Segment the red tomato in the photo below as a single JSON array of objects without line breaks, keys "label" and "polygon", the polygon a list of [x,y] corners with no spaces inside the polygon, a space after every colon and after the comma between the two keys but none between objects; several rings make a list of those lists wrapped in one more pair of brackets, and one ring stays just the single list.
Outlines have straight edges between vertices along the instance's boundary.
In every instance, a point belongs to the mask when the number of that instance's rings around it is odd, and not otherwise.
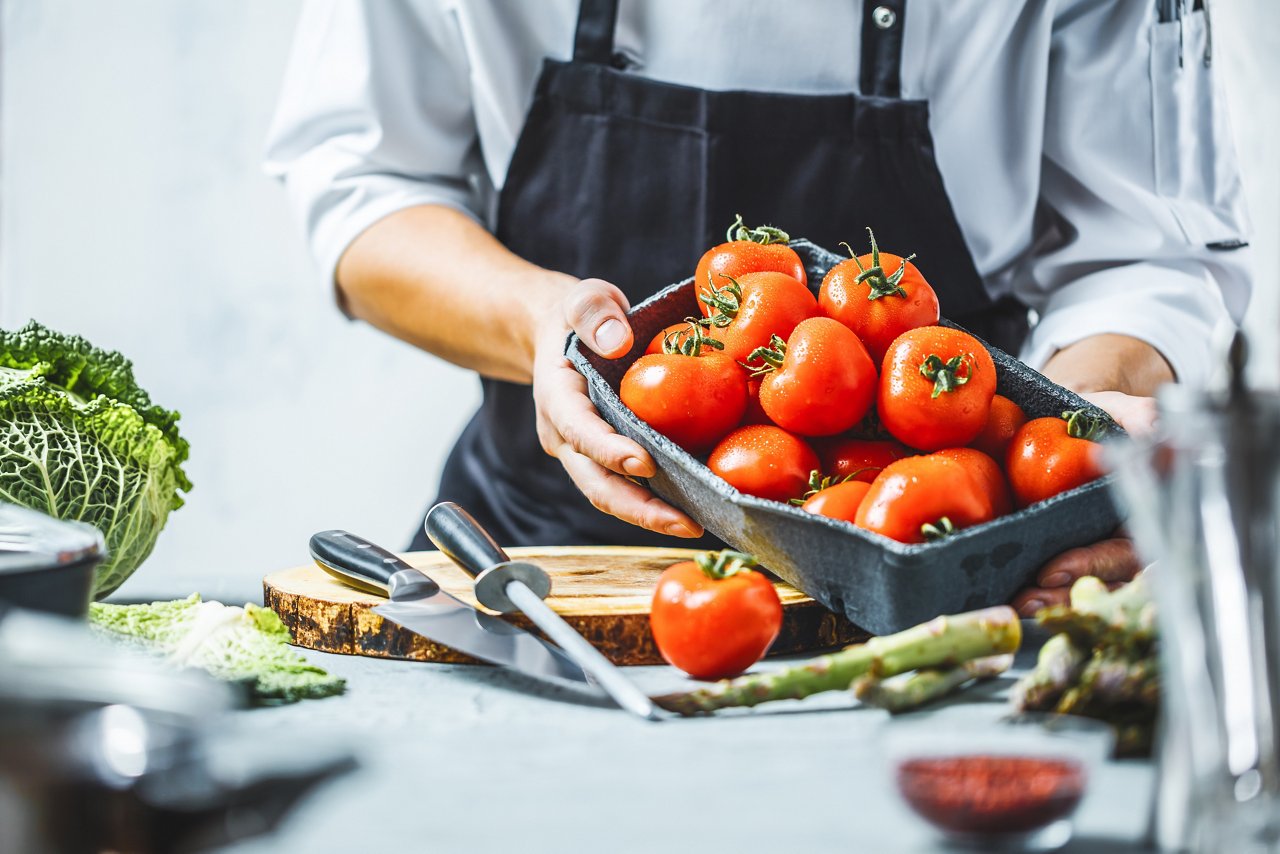
[{"label": "red tomato", "polygon": [[1015,402],[997,393],[993,398],[988,419],[982,430],[969,445],[1000,461],[1005,458],[1009,444],[1017,430],[1027,421],[1025,413]]},{"label": "red tomato", "polygon": [[773,423],[765,412],[760,402],[759,393],[761,382],[760,377],[751,377],[748,381],[748,400],[747,409],[742,422],[743,425],[765,425]]},{"label": "red tomato", "polygon": [[[726,234],[726,242],[705,252],[697,266],[694,279],[695,287],[700,291],[709,287],[713,289],[724,283],[724,276],[739,278],[747,273],[772,271],[787,274],[807,286],[807,275],[802,260],[787,244],[789,236],[781,230],[767,226],[751,229],[744,227],[743,218],[739,215]],[[715,312],[709,305],[701,304],[704,316],[709,316]]]},{"label": "red tomato", "polygon": [[1060,418],[1040,418],[1029,421],[1016,432],[1009,446],[1006,459],[1006,469],[1018,505],[1024,507],[1092,481],[1105,473],[1100,464],[1099,446],[1094,440],[1102,434],[1102,421],[1084,409],[1066,413]]},{"label": "red tomato", "polygon": [[760,402],[765,412],[774,423],[791,432],[806,436],[834,435],[849,429],[865,416],[874,398],[877,380],[875,365],[856,335],[838,322],[828,318],[816,317],[800,321],[785,343],[776,335],[769,348],[759,348],[752,355],[764,373],[760,388]]},{"label": "red tomato", "polygon": [[755,562],[751,556],[729,551],[703,553],[694,559],[669,566],[659,578],[651,604],[650,625],[657,648],[667,662],[698,679],[717,679],[737,675],[759,660],[778,636],[782,620],[782,606],[772,583],[762,573],[749,569]]},{"label": "red tomato", "polygon": [[751,425],[738,428],[724,437],[711,453],[707,463],[711,471],[745,494],[783,502],[802,495],[806,490],[810,473],[820,465],[817,455],[803,440],[778,427],[770,425]]},{"label": "red tomato", "polygon": [[913,455],[912,451],[900,443],[892,440],[874,440],[849,437],[842,437],[824,441],[816,446],[822,461],[822,471],[835,478],[851,477],[855,480],[871,483],[885,466],[898,459]]},{"label": "red tomato", "polygon": [[676,354],[645,355],[636,360],[623,376],[620,386],[620,398],[637,416],[690,453],[700,453],[710,448],[740,423],[747,406],[747,376],[733,360],[719,354],[709,353],[699,357]]},{"label": "red tomato", "polygon": [[858,510],[870,488],[870,483],[856,479],[837,483],[819,490],[804,501],[802,509],[817,514],[850,522],[855,522]]},{"label": "red tomato", "polygon": [[827,272],[820,287],[818,301],[823,314],[839,321],[856,333],[879,364],[892,343],[900,334],[911,329],[937,324],[940,316],[938,299],[934,291],[910,260],[893,254],[880,251],[870,228],[872,253],[858,257],[850,250],[851,258],[838,264]]},{"label": "red tomato", "polygon": [[991,500],[980,478],[954,459],[937,454],[903,458],[887,466],[871,485],[857,512],[855,525],[905,543],[920,543],[947,535],[952,531],[988,521],[995,516]]},{"label": "red tomato", "polygon": [[910,330],[898,337],[885,355],[879,389],[877,412],[884,427],[896,438],[911,447],[927,451],[966,445],[978,435],[987,423],[997,378],[994,363],[983,345],[975,337],[956,329],[932,326]]},{"label": "red tomato", "polygon": [[704,292],[701,297],[704,303],[710,302],[717,310],[712,316],[710,333],[724,342],[724,354],[739,362],[746,362],[757,348],[767,346],[774,334],[785,339],[801,321],[818,315],[817,302],[804,284],[789,275],[775,272],[747,273],[736,279],[726,279],[725,284],[714,292]]},{"label": "red tomato", "polygon": [[645,355],[653,355],[665,353],[681,353],[695,356],[710,352],[721,350],[723,345],[704,328],[690,317],[680,323],[669,325],[656,334],[646,349]]},{"label": "red tomato", "polygon": [[1012,500],[1008,482],[1001,467],[991,456],[974,448],[950,448],[935,452],[935,456],[946,456],[962,464],[973,474],[979,478],[982,486],[991,500],[993,512],[996,517],[1008,514],[1012,511]]}]

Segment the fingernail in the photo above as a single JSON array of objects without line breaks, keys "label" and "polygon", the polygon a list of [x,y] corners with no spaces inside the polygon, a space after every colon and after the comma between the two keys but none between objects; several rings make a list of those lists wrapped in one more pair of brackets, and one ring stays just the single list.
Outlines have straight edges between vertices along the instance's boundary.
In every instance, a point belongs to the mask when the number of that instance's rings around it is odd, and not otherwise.
[{"label": "fingernail", "polygon": [[1041,580],[1044,587],[1060,587],[1065,586],[1071,582],[1071,576],[1065,572],[1055,572]]},{"label": "fingernail", "polygon": [[1024,611],[1034,612],[1046,607],[1045,602],[1039,599],[1032,599],[1022,604]]},{"label": "fingernail", "polygon": [[666,532],[670,535],[675,536],[689,538],[696,536],[695,532],[686,525],[682,523],[673,523],[666,528]]},{"label": "fingernail", "polygon": [[646,477],[649,473],[649,469],[639,458],[629,457],[623,461],[622,466],[625,472],[630,475],[636,477]]},{"label": "fingernail", "polygon": [[622,345],[626,336],[626,329],[622,323],[615,319],[611,318],[600,325],[595,332],[595,341],[598,349],[608,352],[612,352]]}]

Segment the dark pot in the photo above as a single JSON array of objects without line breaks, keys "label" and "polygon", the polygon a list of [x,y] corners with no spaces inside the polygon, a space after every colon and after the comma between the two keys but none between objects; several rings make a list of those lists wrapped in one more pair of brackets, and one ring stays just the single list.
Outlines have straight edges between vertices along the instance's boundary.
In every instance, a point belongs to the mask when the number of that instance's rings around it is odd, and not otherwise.
[{"label": "dark pot", "polygon": [[92,594],[94,571],[106,554],[101,534],[93,527],[82,523],[60,521],[41,513],[11,504],[0,504],[0,602],[23,608],[79,618],[85,617]]}]

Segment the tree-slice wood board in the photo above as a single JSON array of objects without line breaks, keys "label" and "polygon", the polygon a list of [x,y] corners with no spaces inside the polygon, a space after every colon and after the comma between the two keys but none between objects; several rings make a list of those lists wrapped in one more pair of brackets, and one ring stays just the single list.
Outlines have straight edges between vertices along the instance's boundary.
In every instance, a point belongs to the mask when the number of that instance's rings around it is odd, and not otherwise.
[{"label": "tree-slice wood board", "polygon": [[[657,578],[665,567],[698,554],[695,550],[599,546],[509,548],[510,557],[535,562],[550,574],[554,585],[546,603],[609,658],[619,665],[663,664],[651,635],[648,620],[650,601]],[[477,663],[475,659],[410,632],[371,611],[385,599],[343,585],[313,564],[269,574],[264,580],[264,602],[281,617],[298,645],[326,652],[450,663]],[[868,634],[779,580],[774,583],[783,605],[783,625],[770,654],[800,653],[836,647],[865,639]],[[403,554],[408,563],[427,572],[443,589],[475,607],[471,579],[438,551]],[[523,628],[533,628],[522,614],[505,617]]]}]

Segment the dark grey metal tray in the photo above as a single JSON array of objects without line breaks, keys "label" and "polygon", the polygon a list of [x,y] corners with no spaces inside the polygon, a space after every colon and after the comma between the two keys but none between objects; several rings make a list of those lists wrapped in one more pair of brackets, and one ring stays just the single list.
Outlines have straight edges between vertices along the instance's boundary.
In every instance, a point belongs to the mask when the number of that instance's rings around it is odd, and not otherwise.
[{"label": "dark grey metal tray", "polygon": [[[623,359],[605,360],[581,345],[576,336],[569,337],[567,356],[586,378],[591,399],[609,424],[644,447],[654,458],[659,472],[646,483],[657,495],[685,511],[733,548],[757,555],[770,570],[827,607],[877,635],[899,631],[933,617],[1007,602],[1049,558],[1067,549],[1106,538],[1121,522],[1104,478],[1015,513],[928,544],[909,545],[788,505],[743,494],[715,475],[700,461],[651,428],[620,402],[617,391],[623,374],[661,328],[698,313],[692,278],[662,290],[630,311],[636,344]],[[999,393],[1017,402],[1030,418],[1060,415],[1063,410],[1090,406],[1082,398],[1052,382],[999,349],[986,345],[997,367]],[[806,264],[811,288],[816,290],[827,270],[844,258],[806,241],[797,239],[791,243]],[[1100,411],[1110,436],[1124,432]]]}]

